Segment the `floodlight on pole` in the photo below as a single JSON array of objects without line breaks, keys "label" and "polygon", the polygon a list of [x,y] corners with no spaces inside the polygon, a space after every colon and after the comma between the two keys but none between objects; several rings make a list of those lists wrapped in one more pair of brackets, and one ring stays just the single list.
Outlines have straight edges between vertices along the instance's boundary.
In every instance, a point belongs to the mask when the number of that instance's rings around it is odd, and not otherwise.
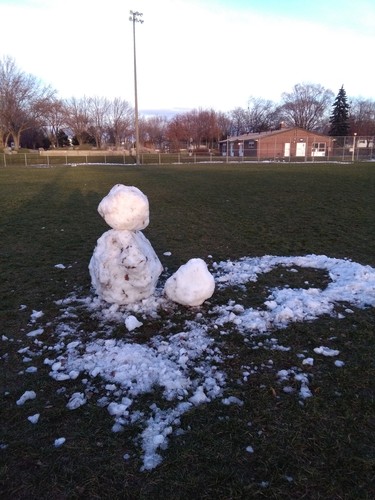
[{"label": "floodlight on pole", "polygon": [[133,45],[134,67],[134,84],[135,106],[135,130],[136,152],[136,164],[140,164],[139,140],[139,130],[138,109],[138,105],[137,82],[137,77],[136,54],[136,44],[135,29],[135,25],[137,22],[141,23],[145,22],[140,18],[144,15],[137,11],[130,10],[130,15],[129,19],[133,24]]}]

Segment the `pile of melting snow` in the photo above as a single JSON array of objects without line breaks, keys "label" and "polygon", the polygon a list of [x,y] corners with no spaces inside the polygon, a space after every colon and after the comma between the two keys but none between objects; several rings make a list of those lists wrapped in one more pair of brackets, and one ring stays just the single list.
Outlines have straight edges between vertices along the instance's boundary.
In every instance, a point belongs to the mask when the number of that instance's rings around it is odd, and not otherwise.
[{"label": "pile of melting snow", "polygon": [[[349,261],[313,255],[302,257],[279,257],[269,256],[214,263],[212,269],[217,289],[233,289],[233,299],[226,304],[208,305],[209,311],[204,315],[200,307],[191,310],[194,318],[177,327],[172,314],[182,307],[174,304],[157,289],[154,295],[135,304],[126,306],[106,304],[97,297],[78,298],[73,296],[57,302],[62,309],[55,328],[57,340],[54,347],[44,345],[40,339],[44,325],[35,325],[44,318],[41,312],[33,312],[31,323],[35,328],[25,336],[32,344],[18,350],[25,363],[30,363],[36,355],[42,356],[52,378],[59,383],[58,394],[64,394],[67,409],[73,411],[85,404],[91,397],[113,417],[113,432],[120,432],[131,424],[140,427],[138,439],[142,450],[143,470],[151,470],[162,461],[160,451],[167,448],[170,437],[183,432],[181,417],[193,407],[221,398],[223,404],[244,404],[241,400],[225,393],[224,356],[210,334],[213,330],[222,335],[228,335],[235,330],[242,334],[245,342],[254,339],[253,349],[286,350],[291,348],[279,345],[275,332],[293,322],[310,321],[324,314],[329,314],[339,319],[352,312],[347,305],[363,308],[375,306],[375,269]],[[261,308],[246,307],[235,301],[237,289],[257,280],[258,276],[280,266],[298,272],[292,267],[322,269],[329,275],[330,281],[326,288],[275,288],[269,290],[269,295]],[[305,368],[314,366],[314,355],[336,358],[341,353],[329,347],[317,345],[309,355],[299,353],[300,366],[275,371],[275,378],[286,394],[295,392],[296,385],[300,387],[298,394],[300,401],[313,396],[309,387],[310,375]],[[147,343],[137,343],[137,335],[147,319],[161,319],[160,310],[171,311],[160,330],[151,334]],[[84,332],[84,325],[78,322],[81,308],[88,310],[100,323],[96,332]],[[147,407],[139,404],[139,397],[147,393],[151,402],[154,391],[163,399],[161,406],[154,402]],[[63,384],[70,379],[82,383],[82,389],[70,394]],[[39,397],[31,389],[17,399],[17,405],[27,404],[27,400]],[[113,325],[119,328],[119,323],[123,325],[124,338],[113,338]],[[243,367],[243,380],[247,381],[252,372],[250,358],[248,367]],[[346,308],[338,314],[335,307],[339,302],[345,302]],[[344,367],[344,361],[335,359],[334,367]],[[36,417],[30,419],[36,424],[40,416]]]}]

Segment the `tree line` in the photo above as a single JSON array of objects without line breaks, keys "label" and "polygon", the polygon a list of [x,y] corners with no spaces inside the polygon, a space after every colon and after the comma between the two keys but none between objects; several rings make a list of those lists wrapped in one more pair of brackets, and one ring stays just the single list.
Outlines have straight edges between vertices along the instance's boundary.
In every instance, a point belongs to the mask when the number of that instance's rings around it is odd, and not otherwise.
[{"label": "tree line", "polygon": [[[258,97],[250,97],[245,108],[238,107],[228,112],[222,112],[211,109],[196,109],[168,118],[164,116],[139,116],[139,132],[140,142],[144,148],[174,151],[184,148],[216,148],[220,140],[247,133],[277,130],[282,122],[289,127],[297,126],[312,131],[333,135],[375,136],[375,100],[355,98],[349,100],[343,85],[336,97],[332,91],[319,84],[307,83],[298,83],[288,92],[283,93],[278,103]],[[60,99],[56,90],[43,84],[38,78],[19,69],[14,59],[6,55],[0,62],[0,149],[11,146],[15,149],[22,147],[35,149],[40,148],[64,147],[72,145],[87,147],[106,148],[127,149],[134,146],[134,109],[129,102],[121,98],[87,97]]]}]

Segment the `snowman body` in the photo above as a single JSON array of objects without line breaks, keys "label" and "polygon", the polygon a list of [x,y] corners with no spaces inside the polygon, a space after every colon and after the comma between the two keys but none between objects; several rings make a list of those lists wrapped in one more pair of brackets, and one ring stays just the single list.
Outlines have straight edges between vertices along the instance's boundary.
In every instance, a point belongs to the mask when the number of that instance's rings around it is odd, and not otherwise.
[{"label": "snowman body", "polygon": [[155,290],[157,282],[163,268],[151,244],[141,231],[149,224],[149,207],[147,197],[137,188],[118,184],[112,188],[108,195],[102,200],[98,207],[98,212],[112,228],[101,236],[98,240],[89,264],[89,270],[93,287],[99,297],[107,302],[122,305],[131,304],[151,296]]}]

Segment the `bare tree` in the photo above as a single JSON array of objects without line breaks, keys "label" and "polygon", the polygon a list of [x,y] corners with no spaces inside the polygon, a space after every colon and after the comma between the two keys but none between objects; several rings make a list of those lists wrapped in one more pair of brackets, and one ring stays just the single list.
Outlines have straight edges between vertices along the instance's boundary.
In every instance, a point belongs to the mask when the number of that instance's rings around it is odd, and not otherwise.
[{"label": "bare tree", "polygon": [[375,100],[356,98],[351,101],[349,121],[351,134],[356,133],[360,136],[371,136],[375,135]]},{"label": "bare tree", "polygon": [[111,102],[107,98],[101,97],[94,97],[89,100],[89,112],[91,124],[89,128],[90,134],[94,137],[97,149],[102,147],[104,135],[108,127],[108,123],[111,106]]},{"label": "bare tree", "polygon": [[75,137],[79,145],[85,144],[89,136],[89,129],[91,117],[90,116],[90,99],[84,96],[80,99],[73,97],[65,101],[64,105],[65,111],[65,123]]},{"label": "bare tree", "polygon": [[248,113],[244,108],[238,107],[230,111],[229,115],[231,123],[230,130],[230,135],[237,136],[249,132],[248,127],[249,129],[249,124]]},{"label": "bare tree", "polygon": [[195,149],[202,147],[210,149],[215,149],[218,145],[218,141],[230,135],[231,131],[231,119],[227,114],[218,112],[212,109],[194,109],[194,110],[174,116],[167,124],[166,134],[171,150],[176,151],[182,148]]},{"label": "bare tree", "polygon": [[14,146],[17,150],[20,145],[20,140],[22,132],[34,127],[38,127],[42,124],[42,120],[54,97],[55,91],[49,87],[43,86],[37,78],[18,69],[14,60],[11,57],[7,56],[0,60],[0,121],[1,141],[6,145],[11,136],[14,142]]},{"label": "bare tree", "polygon": [[282,94],[282,104],[280,110],[284,121],[289,125],[303,128],[309,130],[321,130],[326,126],[329,119],[329,112],[334,96],[332,91],[325,88],[319,84],[313,84],[306,83],[295,85],[292,92]]},{"label": "bare tree", "polygon": [[171,151],[178,151],[182,147],[186,147],[190,142],[190,137],[192,141],[193,139],[190,133],[191,131],[188,123],[187,123],[185,115],[180,114],[175,116],[169,121],[166,133],[169,142],[169,146]]},{"label": "bare tree", "polygon": [[217,114],[218,134],[218,141],[226,138],[230,135],[231,125],[231,120],[229,114],[227,113],[222,112],[218,112]]},{"label": "bare tree", "polygon": [[157,148],[161,150],[164,149],[166,141],[166,133],[167,129],[168,121],[166,117],[158,116],[154,116],[146,118],[140,118],[140,132],[141,142],[144,144],[148,144],[153,147]]},{"label": "bare tree", "polygon": [[205,143],[205,145],[210,149],[216,148],[218,136],[220,135],[219,128],[218,120],[218,116],[215,110],[211,109],[206,110],[200,109],[198,113],[198,120],[200,127],[200,137],[201,143]]},{"label": "bare tree", "polygon": [[253,133],[266,131],[276,129],[279,124],[278,121],[278,109],[276,105],[273,101],[255,97],[250,97],[248,104],[248,131]]},{"label": "bare tree", "polygon": [[119,98],[115,98],[112,102],[108,114],[108,126],[107,131],[111,141],[115,146],[116,148],[120,148],[121,144],[130,141],[131,137],[134,133],[134,110],[128,102]]},{"label": "bare tree", "polygon": [[59,147],[59,138],[61,135],[62,128],[65,122],[64,104],[61,100],[57,99],[53,99],[48,109],[47,109],[44,117],[46,132],[51,144],[55,144],[56,147]]}]

